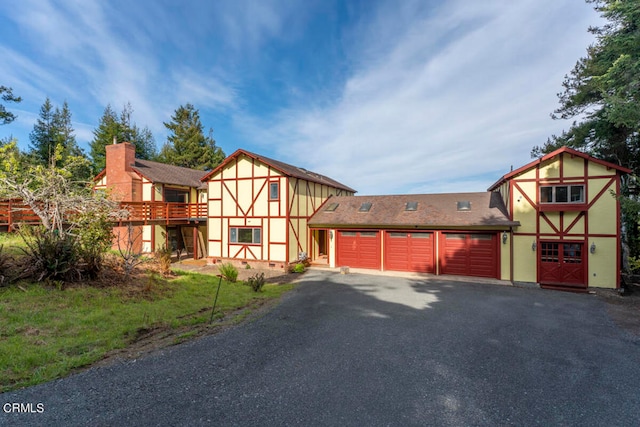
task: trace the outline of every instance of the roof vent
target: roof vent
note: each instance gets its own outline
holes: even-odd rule
[[[336,210],[339,205],[339,203],[330,203],[325,209],[325,211],[330,212],[334,212]]]
[[[362,203],[358,211],[361,212],[369,212],[372,206],[372,203],[368,202],[363,202],[365,203]]]
[[[460,211],[470,211],[471,209],[471,205],[470,201],[458,201],[457,204],[457,210]]]
[[[415,211],[417,210],[418,202],[407,202],[405,205],[405,211]]]

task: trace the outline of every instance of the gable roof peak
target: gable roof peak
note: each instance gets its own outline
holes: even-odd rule
[[[296,166],[277,160],[248,151],[244,149],[238,149],[230,155],[216,168],[201,178],[202,181],[206,181],[213,175],[223,168],[232,161],[243,155],[261,162],[271,167],[288,176],[327,185],[355,193],[355,190],[329,177],[313,172],[301,167]]]
[[[488,191],[492,191],[496,189],[505,182],[517,175],[530,169],[536,167],[542,163],[560,155],[564,153],[570,154],[572,156],[580,157],[595,163],[597,163],[611,169],[614,169],[622,173],[631,173],[631,170],[622,166],[603,160],[599,159],[588,154],[566,146],[563,146],[553,152],[546,154],[531,162],[506,174],[488,188]]]

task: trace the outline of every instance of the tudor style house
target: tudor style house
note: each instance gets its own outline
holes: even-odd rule
[[[309,218],[330,196],[353,195],[356,191],[326,176],[243,150],[237,150],[215,169],[201,179],[208,185],[208,238],[208,255],[211,262],[226,262],[282,268],[304,256],[311,254],[321,258],[327,251],[325,234],[310,235],[307,224]]]
[[[330,236],[328,247],[330,267],[347,266],[383,270],[393,270],[486,277],[515,282],[529,282],[556,289],[583,291],[590,287],[616,288],[620,286],[620,206],[615,194],[619,194],[621,174],[632,171],[564,147],[505,175],[484,193],[435,194],[425,195],[331,197],[308,221],[312,236],[322,232]]]
[[[584,291],[591,287],[619,288],[621,267],[620,204],[615,195],[620,193],[621,176],[630,170],[564,147],[503,176],[485,192],[469,193],[355,196],[355,190],[328,177],[244,150],[238,150],[210,173],[136,159],[134,147],[129,142],[107,146],[107,166],[95,179],[95,189],[108,189],[131,213],[115,229],[120,241],[131,223],[141,237],[138,249],[149,253],[164,245],[185,249],[195,258],[207,257],[209,261],[281,268],[304,257],[330,266],[494,278],[515,283],[534,283],[547,288]],[[15,222],[35,219],[18,201],[0,202],[0,225],[10,230]]]
[[[134,250],[149,253],[167,245],[174,250],[178,249],[197,259],[206,256],[205,238],[206,234],[206,186],[201,180],[206,172],[135,158],[135,147],[130,143],[124,142],[106,146],[106,167],[94,179],[94,190],[108,190],[114,199],[121,202],[121,206],[129,210],[130,215],[114,227],[115,247],[132,239]],[[129,237],[128,224],[134,225]]]
[[[510,219],[521,223],[511,232],[510,247],[510,276],[504,278],[516,282],[536,282],[542,286],[570,290],[583,290],[589,287],[620,288],[621,249],[620,224],[621,218],[619,201],[615,196],[620,194],[621,174],[632,173],[629,169],[591,157],[579,151],[563,147],[504,176],[488,189],[500,194],[508,208]]]

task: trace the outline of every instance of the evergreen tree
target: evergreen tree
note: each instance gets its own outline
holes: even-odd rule
[[[537,157],[565,145],[569,146],[634,170],[635,174],[640,174],[640,80],[640,2],[628,0],[585,0],[589,3],[595,3],[595,9],[608,21],[603,26],[588,28],[596,37],[596,43],[587,49],[587,56],[578,60],[572,71],[565,78],[563,83],[564,91],[558,94],[561,106],[551,115],[555,119],[580,118],[559,136],[554,135],[542,146],[533,148],[532,156]]]
[[[54,109],[48,96],[40,109],[39,117],[36,122],[30,135],[30,154],[36,163],[48,165],[55,151],[55,146],[57,139],[55,130]]]
[[[212,136],[212,129],[205,137],[198,110],[190,103],[179,107],[171,118],[171,122],[163,124],[171,132],[158,157],[158,161],[179,166],[203,170],[212,170],[224,160],[225,155],[221,148],[216,146],[216,143]]]
[[[588,48],[586,57],[579,59],[571,72],[565,78],[563,83],[564,91],[558,94],[560,106],[551,117],[555,119],[568,119],[577,118],[570,127],[559,136],[553,135],[541,146],[533,147],[532,156],[537,157],[566,145],[632,170],[636,176],[640,175],[640,91],[640,3],[636,0],[585,0],[589,3],[594,3],[594,8],[607,21],[603,26],[588,28],[596,37],[596,42]],[[623,177],[623,195],[621,199],[626,233],[626,242],[633,256],[640,257],[640,234],[637,227],[640,217],[640,203],[631,190],[633,186],[629,177]]]
[[[63,104],[62,108],[54,108],[48,96],[40,110],[40,115],[30,134],[30,146],[29,157],[34,164],[48,166],[53,164],[59,167],[66,167],[66,165],[82,164],[76,160],[85,157],[81,149],[77,145],[72,124],[70,110],[66,101]],[[90,175],[90,169],[85,167],[79,168],[74,167],[69,170],[76,179],[87,179]]]
[[[96,173],[101,170],[106,166],[105,146],[114,143],[125,142],[130,142],[135,145],[137,158],[146,159],[153,159],[156,155],[155,141],[151,132],[147,127],[140,129],[131,119],[133,112],[130,102],[124,106],[119,118],[110,105],[107,105],[97,128],[93,131],[94,135],[94,139],[90,142],[90,155],[93,161],[93,166]]]
[[[0,95],[1,99],[5,102],[13,102],[17,103],[21,102],[21,98],[14,95],[12,89],[4,86],[0,86]],[[6,110],[4,105],[0,104],[0,125],[8,124],[15,120],[16,116],[12,113]]]

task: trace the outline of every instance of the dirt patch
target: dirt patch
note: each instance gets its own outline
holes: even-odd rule
[[[81,370],[93,367],[106,366],[118,362],[137,359],[153,352],[197,338],[215,334],[242,323],[256,319],[262,316],[278,303],[279,299],[272,299],[266,300],[261,299],[252,301],[251,305],[226,313],[221,318],[217,312],[212,323],[193,325],[176,328],[165,327],[143,328],[139,329],[127,347],[109,352],[99,361]],[[202,310],[210,313],[210,309]],[[238,318],[244,314],[247,316]]]
[[[607,289],[598,289],[595,291],[597,296],[606,303],[607,311],[611,318],[618,326],[636,336],[640,338],[640,286],[632,286],[630,292],[622,295],[615,290]]]
[[[291,273],[278,269],[269,269],[253,268],[247,269],[239,268],[237,281],[245,281],[250,277],[260,273],[264,274],[265,279],[265,283],[278,284],[292,283],[300,279],[302,275],[299,273]],[[172,267],[177,270],[189,271],[198,273],[215,275],[219,274],[218,266],[212,265],[207,265],[203,260],[193,261],[190,260],[172,264]]]
[[[259,318],[279,302],[279,299],[257,299],[252,301],[250,305],[224,314],[220,317],[220,313],[216,313],[212,323],[193,325],[176,328],[165,327],[141,328],[131,340],[127,347],[109,352],[104,358],[89,367],[104,366],[120,361],[133,360],[155,351],[201,337],[218,333],[237,324]],[[287,273],[281,270],[257,269],[240,269],[238,273],[238,281],[245,281],[254,274],[264,273],[266,283],[275,284],[293,283],[301,278],[303,274],[293,273]],[[204,274],[219,275],[217,267],[194,261],[184,262],[172,264],[176,270],[190,271]],[[149,278],[140,277],[142,283]],[[209,309],[203,309],[198,315],[205,311],[209,312]]]

